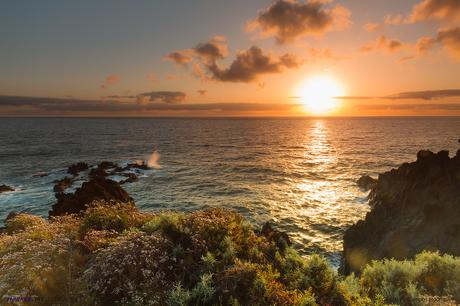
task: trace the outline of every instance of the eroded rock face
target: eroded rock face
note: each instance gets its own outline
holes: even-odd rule
[[[394,258],[398,259],[409,258],[424,250],[434,250],[459,256],[460,252],[460,154],[450,159],[448,151],[442,151],[436,154],[429,151],[420,151],[417,155],[417,161],[412,163],[405,163],[398,168],[380,175],[369,196],[369,203],[373,209],[366,215],[365,220],[359,222],[347,230],[344,237],[344,248],[342,270],[346,274],[359,270],[367,263],[374,259],[389,258]]]
[[[95,200],[103,200],[110,201],[112,200],[133,205],[133,199],[128,194],[120,185],[120,184],[112,180],[100,177],[98,177],[86,182],[72,194],[56,193],[55,195],[58,200],[58,202],[52,206],[52,210],[48,212],[50,217],[71,214],[79,213],[86,210],[88,204],[89,204]]]
[[[0,193],[13,191],[15,190],[11,187],[6,185],[0,185]]]
[[[364,175],[358,179],[357,183],[358,187],[365,191],[367,191],[371,189],[377,184],[377,180],[367,175]]]

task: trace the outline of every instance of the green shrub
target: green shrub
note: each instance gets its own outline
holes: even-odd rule
[[[123,204],[97,202],[81,215],[54,218],[50,221],[24,214],[9,220],[4,232],[0,234],[0,295],[38,296],[37,305],[284,305],[343,305],[364,306],[379,305],[453,305],[460,302],[460,258],[428,252],[421,253],[413,260],[402,261],[390,260],[375,261],[365,268],[360,276],[353,275],[343,278],[321,256],[313,255],[304,258],[291,248],[256,231],[241,215],[221,209],[208,209],[187,214],[175,213],[148,214],[139,212],[135,207]]]
[[[416,256],[415,260],[407,260],[403,261],[389,260],[375,261],[365,268],[360,278],[361,285],[366,294],[373,298],[380,294],[386,302],[401,305],[420,305],[431,304],[430,300],[440,300],[449,301],[453,299],[458,303],[460,302],[460,258],[455,258],[449,255],[442,256],[437,253],[429,252],[424,252]]]
[[[12,234],[18,232],[23,231],[30,227],[39,226],[43,226],[46,222],[44,219],[37,216],[32,215],[24,213],[21,213],[9,219],[5,222],[5,229],[7,233]]]
[[[108,202],[93,202],[84,214],[81,220],[80,227],[80,237],[85,237],[86,233],[92,230],[105,230],[118,232],[120,233],[132,227],[140,227],[145,221],[145,215],[139,212],[134,205],[124,203]]]

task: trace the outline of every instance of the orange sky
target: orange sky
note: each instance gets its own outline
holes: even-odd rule
[[[281,0],[271,1],[258,0],[253,2],[211,3],[198,1],[194,4],[172,1],[166,5],[151,3],[91,6],[90,2],[54,5],[46,0],[40,4],[9,3],[0,14],[0,26],[5,30],[0,35],[5,47],[0,50],[0,66],[5,67],[0,77],[0,116],[312,116],[389,116],[460,115],[460,1],[431,0],[389,1],[366,0],[320,1]],[[331,85],[321,87],[318,93],[305,84],[318,77],[328,78]],[[319,112],[324,103],[335,104],[331,109]],[[342,88],[338,99],[333,89],[336,85]]]

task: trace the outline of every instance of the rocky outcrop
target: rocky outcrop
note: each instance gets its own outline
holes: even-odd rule
[[[15,190],[11,187],[6,185],[0,185],[0,193],[6,192],[10,192]]]
[[[133,205],[133,199],[128,194],[120,185],[120,184],[112,180],[98,177],[86,182],[72,194],[56,193],[55,195],[58,200],[58,202],[52,206],[52,210],[48,212],[50,217],[71,214],[79,213],[86,210],[88,204],[96,200],[115,201]]]
[[[68,177],[65,177],[62,179],[54,181],[55,184],[53,188],[53,191],[57,193],[61,193],[63,192],[72,185],[73,181],[72,179]]]
[[[460,151],[451,159],[447,151],[442,151],[436,154],[429,151],[420,151],[417,155],[417,161],[412,163],[405,163],[398,168],[380,175],[369,196],[369,203],[372,208],[364,220],[360,221],[347,230],[344,236],[344,243],[343,260],[341,270],[346,274],[359,270],[367,263],[374,259],[391,258],[402,259],[411,257],[424,250],[438,250],[442,253],[447,253],[460,256]]]
[[[89,169],[89,165],[88,164],[83,162],[79,162],[79,163],[74,164],[68,167],[67,172],[68,174],[72,174],[72,175],[76,176],[81,172]]]
[[[371,189],[376,185],[377,181],[377,180],[367,175],[364,175],[358,179],[357,184],[359,188],[365,191],[369,191]]]

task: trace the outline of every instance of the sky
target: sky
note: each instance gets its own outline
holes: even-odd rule
[[[0,116],[301,116],[401,116],[460,115],[460,1],[456,0],[307,0],[243,1],[213,0],[181,1],[176,0],[136,1],[28,1],[16,0],[3,3],[0,12]]]

